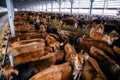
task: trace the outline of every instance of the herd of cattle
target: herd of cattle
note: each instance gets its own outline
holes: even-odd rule
[[[54,13],[34,12],[16,12],[15,15],[14,26],[15,24],[15,37],[11,37],[9,42],[9,46],[7,51],[7,55],[6,59],[3,59],[5,63],[5,65],[1,65],[0,74],[0,80],[120,80],[120,21],[114,20],[97,19],[93,20],[90,19],[88,20],[76,15],[71,15]],[[84,28],[89,30],[89,34],[87,36],[83,35],[82,36],[77,33],[77,29],[82,29]],[[63,30],[63,26],[74,27],[76,31],[72,32],[74,31]],[[2,52],[4,55],[5,51],[5,46],[6,41],[3,42],[3,47]],[[55,26],[51,26],[51,21],[52,23],[57,22]],[[10,31],[5,31],[8,32]]]

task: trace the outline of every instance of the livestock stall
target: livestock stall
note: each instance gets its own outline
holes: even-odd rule
[[[8,13],[0,17],[1,23],[5,23],[1,26],[0,37],[0,80],[120,80],[120,18],[116,14],[114,10],[120,9],[119,0],[113,1],[115,0],[89,0],[91,1],[83,0],[26,0],[0,0],[0,6],[7,8]],[[88,13],[84,13],[84,9],[89,11]],[[112,12],[107,14],[107,10]],[[101,5],[103,6],[98,6],[98,2]],[[119,5],[117,6],[111,6],[109,5]],[[98,12],[95,11],[98,10]]]

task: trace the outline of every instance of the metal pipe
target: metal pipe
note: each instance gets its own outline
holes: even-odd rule
[[[72,14],[73,5],[74,1],[72,0],[69,2],[71,3],[70,14]]]
[[[91,18],[92,9],[94,0],[90,0],[90,11],[89,15]]]
[[[59,13],[61,13],[61,3],[62,5],[61,0],[58,1],[59,7]]]
[[[14,6],[10,3],[12,3],[12,0],[6,0],[6,3],[8,11],[9,20],[10,24],[10,28],[12,36],[13,38],[15,36],[14,25],[14,19],[13,16],[14,18],[13,14],[14,16],[13,12],[14,13],[11,7],[12,6]]]
[[[7,53],[9,42],[10,36],[10,32],[9,30],[8,39],[7,40],[5,52],[3,58],[2,62],[2,66],[6,65],[5,64]]]
[[[47,3],[48,5],[47,0],[46,1],[46,13],[47,11]]]
[[[102,12],[102,16],[104,16],[104,12],[106,1],[107,0],[104,0],[103,11]]]
[[[53,2],[51,2],[51,14],[53,11]]]
[[[14,62],[13,55],[12,52],[9,56],[10,63],[13,68],[14,66]]]

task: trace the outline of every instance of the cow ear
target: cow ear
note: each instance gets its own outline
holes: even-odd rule
[[[107,35],[104,36],[108,39],[110,37]]]
[[[73,61],[75,57],[75,54],[71,54],[71,57]]]
[[[83,57],[85,62],[87,59],[88,61],[89,57],[88,53],[84,53]]]

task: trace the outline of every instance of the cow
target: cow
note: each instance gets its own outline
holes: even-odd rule
[[[73,72],[74,80],[79,80],[81,76],[84,65],[83,65],[86,59],[87,60],[89,57],[89,55],[85,55],[84,53],[84,55],[81,53],[77,54],[71,54],[71,56],[73,60],[74,64],[74,68]]]
[[[104,31],[108,33],[109,33],[114,30],[118,33],[120,34],[120,27],[118,26],[120,26],[118,21],[115,21],[110,20],[106,21],[106,23],[104,25]]]
[[[82,60],[86,59],[86,61],[89,57],[89,56],[85,54],[84,56],[82,53],[77,54],[76,50],[75,50],[74,46],[73,46],[68,43],[67,43],[64,48],[66,56],[65,57],[65,61],[70,62],[71,65],[73,69],[73,72],[74,80],[78,79],[79,80],[80,77],[82,72],[83,66],[84,61]]]
[[[19,33],[21,34],[16,34],[16,36],[11,38],[10,39],[10,43],[17,42],[19,41],[32,39],[39,38],[44,38],[49,34],[45,33],[33,32],[30,32],[26,33],[21,33],[23,34]]]
[[[64,64],[57,65],[53,65],[50,67],[43,70],[35,75],[31,78],[28,80],[73,80],[70,78],[72,71],[72,69],[69,63],[62,63]]]
[[[46,32],[48,33],[52,33],[57,34],[57,30],[54,26],[53,28],[50,24],[45,25],[47,26]]]
[[[58,30],[58,34],[61,39],[66,43],[67,41],[67,43],[71,43],[71,44],[75,45],[79,36],[77,33],[65,30],[62,30],[59,26]],[[65,40],[64,41],[64,39],[65,39]]]
[[[78,26],[81,28],[85,28],[82,26],[87,26],[87,23],[84,18],[80,18],[82,19],[78,19]]]
[[[46,33],[46,26],[42,25],[40,25],[40,30],[39,28],[40,32],[45,33]]]
[[[118,39],[113,41],[113,45],[120,47],[120,36],[118,36]]]
[[[5,72],[0,74],[3,74],[1,75],[4,80],[11,80],[12,77],[12,80],[27,80],[31,77],[37,73],[50,66],[54,64],[61,64],[59,63],[63,62],[64,55],[63,51],[57,50],[59,51],[51,52],[53,53],[48,53],[47,55],[40,57],[42,58],[37,58],[36,60],[32,60],[28,62],[24,63],[22,63],[23,60],[19,61],[20,62],[22,62],[18,64],[16,65],[15,63],[14,67],[11,67],[9,62],[7,61],[6,65],[2,68],[1,67],[2,72]],[[28,56],[27,54],[26,56]],[[15,55],[14,57],[16,57]]]
[[[89,56],[89,58],[84,62],[84,66],[82,71],[81,80],[107,80],[107,79],[99,66],[96,60],[93,58]]]
[[[31,40],[19,42],[17,42],[13,44],[12,43],[12,47],[10,47],[7,54],[12,55],[13,56],[15,61],[14,62],[15,65],[22,63],[25,63],[33,60],[33,61],[37,59],[39,57],[40,58],[42,56],[46,55],[44,50],[45,48],[45,41],[42,39],[34,39],[36,40]],[[30,56],[25,56],[28,55]],[[20,62],[21,61],[23,62]]]
[[[108,44],[103,42],[103,41],[91,39],[92,38],[81,38],[81,37],[76,41],[78,41],[79,47],[81,50],[91,50],[89,49],[93,46],[103,50],[104,51],[110,55],[114,56],[114,53],[112,49],[108,46],[106,45]]]
[[[76,28],[77,28],[78,24],[77,25],[78,22],[73,19],[65,18],[62,19],[62,23],[61,27],[63,27],[64,23],[67,27],[67,25],[72,26]]]
[[[116,55],[120,58],[120,48],[118,46],[114,46],[113,49]]]
[[[104,34],[103,35],[104,27],[100,25],[98,25],[96,26],[91,28],[90,33],[89,31],[89,36],[94,39],[96,40],[100,40],[108,43],[108,45],[112,45],[113,41],[117,39],[115,35],[109,34],[110,35]]]
[[[91,47],[90,50],[90,55],[96,59],[100,67],[104,73],[108,80],[120,80],[120,66],[113,60],[109,57],[101,50],[95,47]]]
[[[101,41],[88,38],[81,38],[81,36],[78,40],[79,44],[78,42],[79,45],[78,46],[79,52],[80,50],[89,51],[92,46],[96,47],[102,50],[110,57],[116,61],[120,61],[117,55],[116,56],[112,48],[108,46],[107,45],[107,44]]]
[[[47,46],[49,46],[53,48],[53,50],[61,49],[59,48],[62,47],[64,44],[64,42],[59,42],[59,37],[57,35],[53,34],[49,34],[45,39]]]

